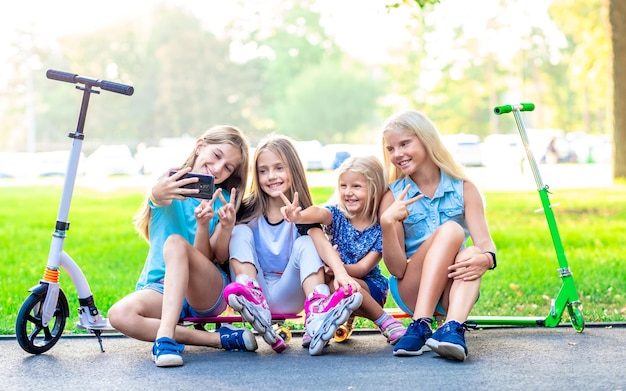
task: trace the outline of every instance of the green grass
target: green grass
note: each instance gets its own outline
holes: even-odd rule
[[[561,281],[556,271],[558,267],[554,249],[543,213],[534,213],[541,205],[537,191],[522,192],[491,192],[486,194],[488,219],[492,235],[498,248],[498,268],[484,276],[480,299],[471,315],[512,316],[547,316],[551,300],[556,296],[561,286]],[[553,204],[561,204],[554,210],[565,251],[583,306],[586,322],[624,321],[626,314],[626,270],[622,248],[625,243],[626,223],[626,187],[618,186],[608,189],[570,190],[549,195]],[[132,218],[143,202],[144,190],[120,190],[109,194],[77,186],[70,212],[71,225],[63,248],[79,265],[88,279],[98,307],[105,313],[112,304],[133,290],[147,253],[148,245],[133,231]],[[14,334],[16,316],[23,301],[29,294],[28,289],[37,284],[45,267],[61,191],[60,186],[44,187],[0,187],[0,260],[2,264],[0,271],[0,334]],[[75,333],[77,299],[75,290],[68,276],[62,272],[61,284],[73,312],[66,329]],[[313,188],[315,203],[322,203],[332,194],[333,188]],[[387,306],[396,306],[390,299]]]

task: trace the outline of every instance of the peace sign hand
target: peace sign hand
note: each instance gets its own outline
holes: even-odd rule
[[[234,227],[236,219],[235,201],[236,199],[236,188],[232,188],[230,195],[230,201],[227,203],[221,192],[221,188],[220,191],[219,197],[222,203],[222,207],[218,211],[218,218],[223,227],[230,229]]]
[[[286,206],[281,207],[280,210],[283,217],[286,221],[291,222],[296,224],[300,221],[302,208],[299,205],[299,199],[297,191],[294,194],[294,199],[292,203],[282,192],[280,195],[282,199]]]
[[[214,212],[213,205],[217,197],[221,196],[221,188],[218,188],[215,192],[211,200],[207,201],[204,198],[194,211],[196,219],[198,225],[208,226],[209,222],[214,216]]]
[[[400,222],[404,221],[408,217],[410,213],[407,206],[415,202],[424,197],[421,193],[414,197],[409,199],[405,199],[407,195],[411,185],[407,185],[403,191],[399,195],[397,199],[385,210],[381,216],[381,222],[388,223],[396,222]]]

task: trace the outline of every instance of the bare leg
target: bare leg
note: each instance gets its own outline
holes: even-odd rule
[[[132,338],[144,341],[151,342],[155,341],[156,337],[157,331],[161,323],[161,310],[163,295],[156,291],[150,289],[146,289],[131,293],[113,305],[108,312],[109,320],[114,328],[124,334]],[[191,329],[187,327],[176,326],[176,332],[177,342],[190,345],[208,346],[217,348],[221,347],[218,335],[199,330]]]
[[[248,277],[256,279],[257,275],[257,270],[253,263],[240,261],[234,258],[230,258],[230,266],[232,269],[235,276],[238,276],[245,273]]]
[[[455,320],[461,323],[466,321],[478,297],[481,283],[481,279],[471,280],[473,281],[453,280],[451,285],[448,297],[449,302],[447,312],[446,321]],[[472,246],[461,251],[456,258],[458,259],[467,259],[473,254],[480,253],[480,249],[476,247]]]
[[[400,294],[406,304],[415,303],[415,309],[413,319],[426,318],[431,318],[444,290],[449,283],[448,274],[448,266],[452,265],[464,239],[464,233],[462,227],[455,222],[446,222],[426,241],[422,244],[418,250],[411,258],[404,277],[398,281]]]
[[[361,279],[355,278],[356,282],[357,280],[361,286],[361,292],[363,299],[361,306],[352,313],[357,316],[366,318],[372,321],[375,321],[381,317],[384,311],[380,304],[375,301],[372,297],[367,283]],[[334,290],[332,280],[328,284],[333,292]]]
[[[157,339],[164,336],[177,340],[175,333],[183,303],[186,296],[191,306],[197,309],[210,309],[219,301],[223,287],[223,277],[215,265],[179,235],[172,235],[167,240],[164,246],[164,256],[166,267],[161,323],[157,333]]]

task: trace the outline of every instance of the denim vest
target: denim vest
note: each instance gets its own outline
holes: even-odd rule
[[[436,230],[440,226],[447,221],[454,220],[462,226],[465,232],[465,243],[470,235],[465,222],[464,210],[463,181],[451,178],[445,172],[440,170],[440,182],[432,199],[427,196],[407,206],[409,213],[408,218],[403,221],[405,236],[405,250],[408,258],[414,254],[422,243],[430,237]],[[396,199],[408,184],[410,186],[406,199],[410,199],[422,193],[411,178],[407,176],[393,182],[389,187]]]

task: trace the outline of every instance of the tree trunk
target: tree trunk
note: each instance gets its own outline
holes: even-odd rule
[[[626,146],[626,1],[620,0],[610,0],[609,5],[609,16],[612,34],[613,58],[613,114],[614,118],[613,137],[613,175],[614,179],[626,180],[626,154],[622,153]]]

